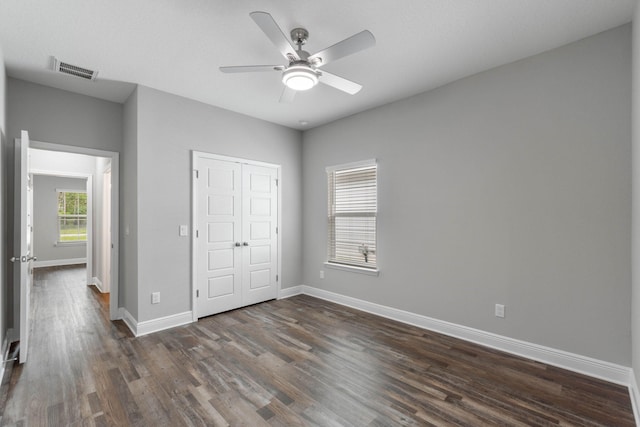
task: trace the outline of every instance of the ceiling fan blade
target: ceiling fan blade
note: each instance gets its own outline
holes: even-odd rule
[[[362,89],[362,85],[349,80],[343,78],[334,74],[329,73],[323,70],[319,79],[320,83],[322,83],[340,90],[352,95],[356,94]]]
[[[296,91],[292,89],[287,86],[285,86],[280,98],[279,102],[282,103],[289,103],[293,102],[294,99],[296,94]]]
[[[219,67],[220,71],[226,73],[236,73],[253,72],[276,71],[282,71],[285,67],[278,65],[253,65],[251,66],[227,66]]]
[[[325,49],[312,55],[308,58],[311,63],[315,63],[316,67],[320,67],[328,63],[371,47],[375,46],[376,42],[375,38],[372,33],[367,30],[365,30],[352,36]]]
[[[249,14],[254,21],[262,30],[287,60],[290,60],[291,55],[295,60],[299,60],[300,58],[295,49],[272,17],[269,13],[256,11]]]

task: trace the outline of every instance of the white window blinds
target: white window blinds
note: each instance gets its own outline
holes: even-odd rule
[[[328,182],[328,262],[373,269],[377,269],[376,244],[377,188],[377,164],[374,160],[327,168]]]

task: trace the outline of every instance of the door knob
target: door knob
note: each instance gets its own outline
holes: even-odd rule
[[[249,246],[249,243],[247,242],[243,242],[243,246]]]
[[[241,245],[241,243],[239,242],[235,242],[235,246],[238,247],[242,246]]]

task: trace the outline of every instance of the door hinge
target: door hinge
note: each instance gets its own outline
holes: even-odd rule
[[[278,227],[275,228],[275,233],[278,234]]]
[[[276,281],[280,280],[279,279],[279,275],[276,275]]]
[[[196,297],[199,297],[199,290],[196,290]]]
[[[197,180],[199,177],[199,170],[194,170],[196,177]]]
[[[196,234],[195,232],[196,236],[197,239],[199,236],[199,230],[196,230]]]
[[[279,184],[279,179],[275,179],[275,183],[277,187]]]

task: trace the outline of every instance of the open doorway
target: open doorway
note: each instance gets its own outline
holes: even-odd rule
[[[29,150],[29,173],[34,186],[34,202],[33,252],[37,259],[33,264],[34,268],[86,264],[86,285],[94,285],[102,300],[108,302],[109,319],[118,319],[118,212],[118,153],[32,141]],[[43,216],[47,216],[47,223],[38,220]]]

